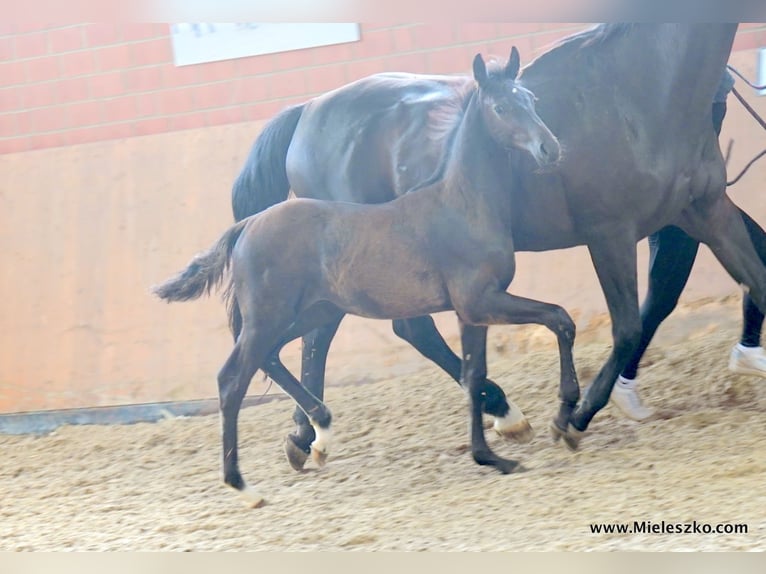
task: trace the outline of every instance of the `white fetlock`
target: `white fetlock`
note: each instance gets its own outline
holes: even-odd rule
[[[315,431],[315,439],[311,444],[311,450],[312,458],[318,466],[323,467],[326,463],[326,461],[332,441],[332,431],[330,427],[322,428],[312,423],[312,425]]]
[[[528,442],[532,438],[534,433],[531,426],[522,411],[513,402],[509,402],[510,409],[507,415],[503,417],[495,417],[493,428],[499,434],[505,438],[511,439],[520,442]]]
[[[242,498],[246,505],[251,508],[259,508],[265,504],[265,499],[261,496],[253,489],[246,483],[242,489],[235,489],[239,494]]]

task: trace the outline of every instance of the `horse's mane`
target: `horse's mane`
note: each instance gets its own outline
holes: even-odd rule
[[[545,61],[550,57],[565,52],[584,49],[595,46],[600,46],[614,38],[623,36],[632,30],[636,24],[626,23],[608,23],[606,24],[598,24],[587,29],[565,37],[552,44],[548,49],[529,64]]]

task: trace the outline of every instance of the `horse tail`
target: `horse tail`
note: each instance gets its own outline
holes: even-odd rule
[[[266,124],[254,144],[240,173],[233,184],[232,193],[232,208],[235,220],[239,221],[287,199],[290,187],[286,171],[286,160],[287,152],[305,104],[286,108]],[[230,328],[236,341],[242,328],[242,315],[230,284],[225,293]]]
[[[174,277],[152,288],[152,292],[160,298],[169,302],[194,300],[218,287],[222,280],[225,272],[229,266],[233,248],[249,220],[243,220],[232,226],[210,249],[196,255],[188,266]],[[231,293],[231,284],[227,289],[227,293]]]
[[[243,168],[233,184],[232,193],[232,208],[236,222],[287,199],[290,187],[286,171],[286,160],[287,152],[305,104],[302,104],[285,109],[267,123],[253,145]]]

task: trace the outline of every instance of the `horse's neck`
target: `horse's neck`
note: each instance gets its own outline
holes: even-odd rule
[[[492,139],[484,123],[477,101],[472,98],[468,105],[463,119],[458,128],[446,168],[442,193],[445,201],[454,203],[457,208],[474,212],[480,212],[507,222],[510,194],[504,192],[508,185],[503,185],[503,179],[509,175],[509,153]]]

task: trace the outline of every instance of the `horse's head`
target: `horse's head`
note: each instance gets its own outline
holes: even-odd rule
[[[556,162],[560,155],[560,145],[557,139],[537,114],[535,110],[535,97],[533,93],[516,82],[520,66],[519,51],[513,46],[508,62],[504,68],[488,72],[487,67],[481,55],[477,54],[473,63],[474,77],[478,85],[478,98],[484,120],[492,138],[500,145],[507,148],[516,148],[528,151],[540,166]]]

